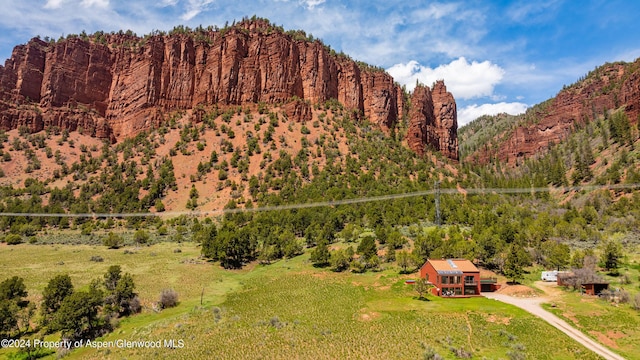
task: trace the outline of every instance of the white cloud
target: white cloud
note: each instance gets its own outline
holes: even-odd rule
[[[96,7],[107,8],[109,5],[109,0],[81,0],[79,2],[81,6],[86,7]],[[47,0],[44,6],[45,9],[51,9],[49,10],[59,9],[66,4],[70,2],[67,0]],[[72,3],[77,3],[77,1],[72,1]]]
[[[463,56],[447,64],[432,68],[420,65],[417,61],[413,60],[405,64],[397,64],[386,70],[401,84],[406,85],[410,91],[415,87],[416,80],[426,85],[430,85],[437,80],[444,79],[447,88],[456,98],[465,99],[469,99],[489,96],[493,95],[494,87],[502,81],[505,71],[499,66],[488,61],[479,62],[475,61],[469,63]]]
[[[543,21],[555,16],[556,10],[561,3],[561,1],[555,0],[550,0],[548,1],[538,1],[527,3],[517,3],[511,6],[506,12],[507,15],[512,21],[530,23]]]
[[[513,115],[524,113],[528,107],[528,105],[523,103],[517,102],[508,103],[503,102],[491,104],[490,103],[479,105],[473,104],[458,110],[458,126],[461,127],[483,115],[494,115],[502,113],[505,113]]]
[[[213,0],[189,0],[186,7],[186,11],[181,15],[181,19],[185,21],[189,21],[190,20],[199,14],[203,11],[206,10],[209,5],[215,1]]]
[[[64,0],[47,0],[46,4],[45,4],[44,8],[49,9],[55,9],[60,8]]]
[[[315,7],[324,3],[325,3],[326,0],[302,0],[300,3],[304,5],[309,9],[313,9]]]
[[[87,7],[91,7],[95,6],[96,7],[107,8],[109,5],[109,0],[82,0],[81,5]]]
[[[636,59],[640,58],[640,49],[636,48],[634,49],[628,50],[624,52],[618,54],[612,59],[618,59],[622,61],[631,62],[635,61]]]
[[[459,5],[454,3],[444,4],[434,3],[436,4],[430,4],[429,7],[415,11],[412,15],[421,21],[432,19],[439,19],[453,14],[454,15],[458,13]]]

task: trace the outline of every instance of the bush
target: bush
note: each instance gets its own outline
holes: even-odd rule
[[[140,313],[142,308],[139,297],[138,296],[134,296],[133,298],[128,301],[128,307],[131,313]]]
[[[19,244],[23,242],[22,236],[21,236],[17,234],[10,234],[6,236],[5,241],[7,244],[8,245],[15,245]]]
[[[634,298],[632,303],[632,307],[636,310],[640,310],[640,293],[637,293]]]
[[[92,256],[90,259],[90,261],[95,262],[102,262],[105,260],[100,256]]]
[[[454,355],[455,357],[460,358],[472,358],[473,354],[470,352],[464,349],[464,347],[459,348],[451,347],[450,346],[450,350]]]
[[[168,234],[168,230],[166,226],[162,225],[157,230],[157,234],[161,236],[164,236]]]
[[[145,244],[149,241],[150,237],[149,233],[142,229],[138,229],[134,234],[134,241],[140,245]]]
[[[178,302],[178,294],[172,289],[165,289],[161,292],[158,304],[158,305],[160,309],[164,309],[173,307],[177,306]]]
[[[431,347],[424,344],[422,344],[423,350],[424,348],[423,356],[422,358],[426,360],[440,360],[445,359],[437,353],[435,349]]]
[[[122,237],[121,237],[117,235],[110,231],[107,237],[103,239],[103,245],[108,247],[110,249],[117,249],[122,246],[123,241]]]
[[[161,200],[159,199],[158,198],[155,202],[154,206],[157,212],[163,212],[165,211],[165,207]]]
[[[620,303],[624,303],[625,304],[630,302],[631,300],[631,295],[625,290],[620,290],[618,293],[618,299]]]

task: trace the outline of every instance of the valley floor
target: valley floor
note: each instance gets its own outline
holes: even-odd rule
[[[224,359],[257,358],[305,358],[326,359],[335,358],[406,359],[438,354],[446,358],[472,356],[477,358],[594,359],[598,357],[544,321],[520,309],[487,298],[443,299],[429,296],[427,301],[417,300],[417,295],[405,281],[417,275],[399,275],[396,268],[362,274],[340,273],[314,268],[305,255],[264,266],[254,264],[238,271],[228,271],[198,259],[200,250],[194,243],[160,243],[145,247],[109,250],[101,246],[72,245],[33,245],[3,246],[0,250],[0,272],[24,277],[31,300],[38,301],[48,280],[57,274],[68,273],[79,290],[116,263],[133,275],[144,309],[141,314],[121,320],[115,331],[97,340],[106,342],[103,348],[84,347],[69,352],[70,359],[203,358],[213,356]],[[179,293],[180,306],[160,312],[153,311],[153,304],[163,288],[171,288]],[[159,341],[161,348],[117,346],[125,341],[148,341],[146,346]],[[92,256],[102,256],[103,262],[90,262]],[[55,334],[44,339],[56,340]],[[164,341],[174,340],[173,347]],[[0,355],[9,353],[3,348]]]

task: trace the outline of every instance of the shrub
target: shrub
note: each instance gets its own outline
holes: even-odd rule
[[[178,294],[172,289],[166,289],[162,290],[158,304],[159,308],[164,309],[173,307],[177,306],[178,302]]]
[[[134,234],[134,241],[140,245],[145,244],[149,241],[150,237],[150,236],[145,230],[141,229],[138,229]]]
[[[228,174],[227,173],[224,169],[220,169],[218,176],[218,179],[221,181],[223,181],[227,179],[228,178]]]
[[[167,235],[168,234],[168,230],[166,226],[164,224],[157,229],[157,234],[161,236]]]
[[[625,304],[630,302],[631,300],[631,295],[625,290],[622,290],[618,291],[618,301]]]
[[[159,199],[157,199],[154,205],[157,212],[163,212],[165,211],[165,207],[161,200]]]
[[[110,249],[117,249],[121,246],[122,246],[123,241],[122,237],[121,237],[117,235],[110,231],[107,237],[103,239],[103,245],[108,247]]]
[[[15,245],[19,244],[23,242],[22,236],[21,236],[17,234],[10,234],[6,236],[5,241],[7,244],[8,245]]]
[[[142,308],[139,297],[138,296],[134,296],[133,298],[128,301],[128,307],[131,313],[140,313],[140,312]]]
[[[632,307],[636,310],[640,310],[640,293],[637,293],[634,298],[632,303]]]
[[[105,260],[100,256],[95,255],[90,258],[90,261],[95,262],[102,262]]]
[[[454,355],[455,357],[460,358],[472,358],[473,354],[470,352],[464,349],[464,347],[459,348],[451,347],[450,346],[450,350]]]
[[[422,344],[423,350],[424,348],[423,356],[422,358],[426,360],[440,360],[445,359],[437,353],[435,349],[431,347],[424,344]]]

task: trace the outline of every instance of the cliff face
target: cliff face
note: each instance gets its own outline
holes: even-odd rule
[[[515,165],[519,159],[528,157],[546,149],[552,144],[556,144],[568,137],[575,127],[602,116],[604,112],[624,106],[628,116],[631,122],[636,122],[640,113],[640,71],[636,70],[640,67],[640,59],[633,64],[611,64],[601,67],[595,74],[576,84],[561,91],[538,116],[539,120],[536,124],[517,126],[511,133],[498,135],[494,141],[499,145],[493,149],[489,147],[484,147],[468,156],[466,161],[478,161],[482,163],[488,163],[492,158]]]
[[[330,54],[320,41],[298,40],[260,21],[246,21],[223,31],[210,31],[192,34],[153,35],[144,39],[124,34],[113,34],[91,39],[73,38],[53,44],[34,39],[27,44],[15,48],[12,56],[0,70],[0,125],[4,130],[25,126],[34,132],[53,125],[74,130],[80,127],[92,134],[117,141],[158,125],[169,110],[192,109],[201,104],[219,104],[236,105],[259,102],[284,104],[287,115],[299,121],[311,119],[311,104],[336,99],[349,109],[386,129],[394,127],[402,110],[402,92],[387,73],[360,67],[350,58]],[[23,108],[28,103],[29,111]]]
[[[409,114],[409,126],[407,134],[407,142],[410,148],[420,155],[424,154],[425,150],[428,148],[434,149],[439,151],[449,158],[458,160],[457,120],[457,111],[455,101],[451,93],[447,92],[445,85],[442,81],[438,81],[431,90],[424,86],[420,85],[415,88],[411,100],[412,105]]]

